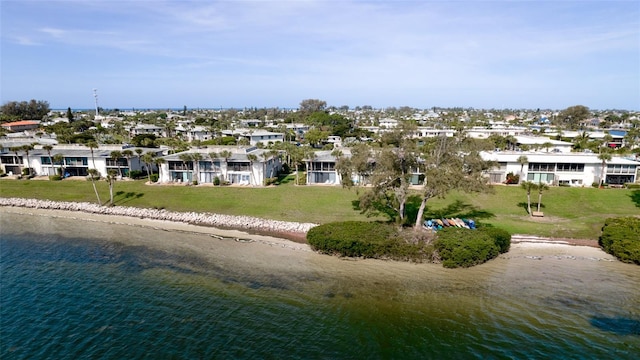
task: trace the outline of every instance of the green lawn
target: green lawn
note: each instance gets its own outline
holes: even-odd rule
[[[496,186],[492,194],[469,194],[453,193],[445,199],[434,199],[429,202],[425,217],[447,217],[452,216],[467,217],[503,228],[513,233],[533,234],[543,236],[596,239],[606,218],[619,216],[640,215],[640,190],[554,187],[543,193],[542,204],[543,218],[530,218],[526,212],[526,193],[517,186]],[[177,211],[191,211],[253,216],[263,218],[291,221],[322,223],[334,221],[363,220],[368,219],[352,208],[352,203],[358,196],[356,188],[350,190],[337,187],[311,186],[294,186],[291,182],[273,187],[264,188],[171,186],[145,185],[143,181],[120,181],[115,184],[115,205],[166,209]],[[91,182],[66,180],[61,181],[11,180],[3,178],[0,182],[0,196],[46,199],[61,201],[96,201]],[[103,202],[108,201],[108,184],[102,180],[97,186]],[[537,201],[537,194],[532,194],[533,207]]]

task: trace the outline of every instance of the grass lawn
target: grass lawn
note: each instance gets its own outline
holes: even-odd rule
[[[543,193],[541,211],[545,212],[543,218],[530,218],[526,212],[526,192],[517,186],[496,186],[492,194],[475,194],[451,193],[446,199],[433,199],[428,202],[425,217],[466,217],[498,226],[512,233],[532,234],[541,236],[597,239],[606,217],[640,215],[640,190],[553,187]],[[190,211],[252,216],[280,220],[319,223],[353,220],[368,220],[353,208],[352,203],[363,189],[346,189],[330,186],[294,186],[291,182],[268,188],[193,186],[172,186],[146,185],[142,181],[120,181],[115,184],[115,205],[165,209],[176,211]],[[60,201],[75,201],[96,202],[91,182],[70,180],[57,181],[21,180],[0,179],[0,196],[45,199]],[[100,181],[98,188],[102,201],[107,203],[109,195],[107,182]],[[532,200],[534,210],[537,202],[537,193],[533,193]],[[417,206],[414,201],[407,205],[408,212]]]

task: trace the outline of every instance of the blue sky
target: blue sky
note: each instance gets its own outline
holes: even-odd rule
[[[561,109],[578,104],[595,109],[640,109],[640,1],[346,1],[114,1],[0,0],[1,39],[0,102],[35,99],[48,101],[52,108],[93,108],[93,89],[97,88],[100,107],[121,109],[142,108],[297,107],[302,99],[321,99],[334,106],[418,107],[535,108]]]

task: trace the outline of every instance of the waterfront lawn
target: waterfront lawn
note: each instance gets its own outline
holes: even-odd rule
[[[433,199],[428,202],[425,217],[468,217],[480,222],[489,223],[513,233],[555,237],[598,239],[605,220],[610,217],[640,215],[640,206],[637,200],[640,196],[640,189],[608,189],[553,187],[542,195],[544,218],[531,218],[526,212],[526,192],[518,186],[496,186],[491,194],[467,194],[454,192],[444,199]],[[353,208],[352,202],[358,198],[358,190],[329,186],[295,186],[291,182],[267,188],[235,187],[145,185],[144,180],[136,181],[118,181],[115,185],[115,205],[151,208],[163,208],[174,211],[190,211],[252,216],[280,220],[319,223],[342,221],[370,220]],[[60,201],[74,201],[97,202],[90,182],[69,180],[54,181],[20,180],[0,179],[0,196],[45,199]],[[108,184],[101,180],[97,185],[103,202],[108,202]],[[537,201],[537,192],[531,196],[534,209]]]

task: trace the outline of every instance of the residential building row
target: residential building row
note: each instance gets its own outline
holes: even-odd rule
[[[5,147],[0,153],[0,166],[6,174],[20,174],[23,168],[31,167],[35,175],[45,176],[54,174],[61,168],[64,176],[87,176],[89,169],[96,169],[104,176],[112,169],[126,177],[128,171],[138,170],[145,172],[149,170],[160,173],[158,182],[166,184],[179,183],[191,184],[196,181],[200,184],[213,183],[216,178],[222,183],[250,186],[264,186],[270,178],[276,177],[282,170],[282,154],[253,146],[213,146],[172,154],[166,154],[166,149],[146,148],[143,152],[150,152],[164,160],[159,166],[145,163],[138,157],[111,159],[112,150],[123,150],[122,146],[102,146],[92,151],[88,147],[67,145],[55,147],[50,156],[63,155],[63,162],[52,163],[49,153],[38,146],[27,155],[21,151],[16,154]],[[486,172],[489,182],[495,184],[505,183],[509,174],[519,175],[520,179],[552,185],[590,186],[603,180],[606,184],[618,185],[628,183],[639,183],[640,161],[633,158],[614,156],[606,161],[599,159],[597,154],[584,153],[552,152],[493,151],[480,153],[483,159],[495,162],[495,167]],[[335,167],[339,160],[333,151],[316,151],[304,164],[307,185],[342,185],[342,179]],[[411,184],[420,185],[424,178],[418,169],[414,169],[411,179]],[[351,180],[356,184],[367,184],[367,178],[353,173]],[[350,157],[349,147],[341,148],[341,156]]]

